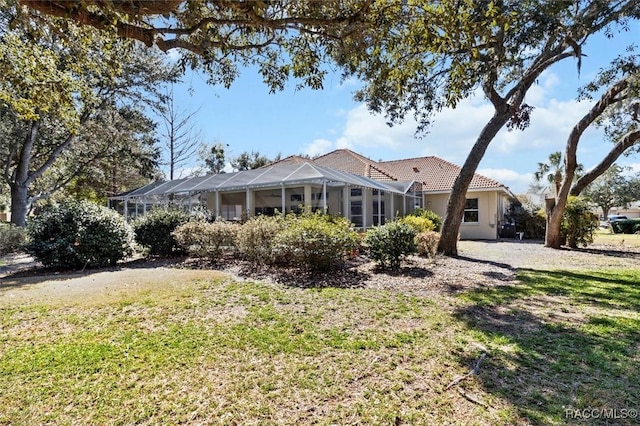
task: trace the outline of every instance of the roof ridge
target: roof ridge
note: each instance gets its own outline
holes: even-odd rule
[[[425,159],[434,159],[440,162],[449,165],[461,171],[462,167],[456,164],[435,155],[430,155],[432,156],[428,156],[414,157],[405,159],[393,160],[382,161],[379,163],[401,163],[418,160]],[[494,179],[479,173],[474,172],[474,176],[477,176],[481,178],[486,179],[490,181],[494,184],[500,186],[506,186],[502,183]]]

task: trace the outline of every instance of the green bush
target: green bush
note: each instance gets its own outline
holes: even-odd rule
[[[27,239],[27,232],[24,228],[16,227],[15,225],[7,223],[0,223],[0,256],[15,252],[23,248]]]
[[[561,229],[562,235],[569,247],[575,248],[580,245],[585,247],[593,242],[593,233],[598,227],[599,223],[597,215],[591,212],[588,202],[578,197],[569,197],[563,216],[563,220]]]
[[[416,216],[410,215],[399,219],[400,222],[405,223],[413,227],[416,231],[418,233],[426,232],[435,230],[435,225],[432,220],[422,216]]]
[[[253,217],[243,224],[238,231],[236,243],[239,251],[245,259],[258,264],[272,264],[278,261],[274,248],[275,236],[286,227],[286,220],[283,215],[269,216],[260,215],[260,216]]]
[[[175,208],[161,208],[153,210],[133,223],[136,241],[141,245],[149,250],[149,254],[167,256],[177,254],[182,254],[183,252],[172,234],[178,226],[188,222],[191,216],[185,211]]]
[[[357,233],[352,229],[352,225],[346,218],[317,213],[306,213],[299,216],[287,216],[284,228],[275,236],[274,245],[274,251],[277,257],[285,260],[294,266],[303,269],[319,271],[325,271],[344,260],[345,256],[357,248],[358,240]]]
[[[434,226],[433,230],[440,232],[442,224],[442,218],[436,213],[430,210],[420,208],[416,208],[409,216],[422,217],[428,219],[432,222]]]
[[[422,232],[417,235],[416,238],[417,251],[420,256],[431,258],[435,258],[437,252],[437,248],[439,243],[440,233],[433,231],[428,231],[426,232]]]
[[[523,232],[526,239],[544,239],[546,228],[546,214],[543,208],[527,196],[519,195],[517,204],[516,201],[510,205],[509,210],[506,216],[506,223],[515,223],[515,232]]]
[[[611,222],[611,226],[614,233],[633,234],[640,231],[640,219],[628,219],[624,220],[619,220]]]
[[[368,248],[369,256],[380,264],[382,268],[389,268],[393,270],[399,270],[402,259],[406,256],[416,253],[417,249],[415,238],[417,234],[416,229],[405,223],[398,221],[394,221],[379,227],[372,228],[367,231],[365,239],[365,244]]]
[[[234,247],[239,225],[223,221],[218,221],[213,223],[203,222],[189,222],[178,226],[172,234],[179,246],[190,254],[199,257],[206,257],[214,260],[220,256],[225,247]]]
[[[28,222],[28,230],[30,241],[26,246],[27,251],[47,267],[68,268],[101,267],[114,264],[132,254],[133,233],[131,229],[122,216],[112,210],[87,201],[71,201],[47,208],[39,215]]]

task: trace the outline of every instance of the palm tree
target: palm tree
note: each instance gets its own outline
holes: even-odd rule
[[[538,169],[534,174],[534,178],[538,184],[546,180],[555,190],[554,196],[558,194],[564,173],[564,163],[562,153],[558,151],[550,154],[547,163],[538,163]],[[577,180],[582,175],[584,168],[582,164],[578,164],[575,175],[574,180]]]

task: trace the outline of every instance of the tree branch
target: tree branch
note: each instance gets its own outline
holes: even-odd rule
[[[598,165],[582,176],[572,187],[570,193],[572,195],[577,196],[591,183],[609,169],[620,156],[629,148],[636,144],[640,139],[640,130],[636,130],[627,133],[620,139]]]

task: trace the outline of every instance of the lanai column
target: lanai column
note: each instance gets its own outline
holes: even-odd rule
[[[327,188],[326,179],[323,179],[323,213],[325,213],[326,214],[328,209],[327,206]]]
[[[371,188],[367,188],[363,187],[362,190],[362,225],[363,229],[367,229],[367,225],[368,211],[367,207],[369,202],[369,198],[368,195],[371,191]]]
[[[281,185],[281,208],[282,208],[281,212],[282,214],[286,214],[286,190],[284,182]]]
[[[247,186],[246,193],[246,215],[248,219],[250,216],[250,211],[251,205],[250,207],[251,199],[251,192],[249,188]]]
[[[349,184],[345,184],[345,186],[343,189],[343,216],[347,218],[350,222],[351,221],[350,200],[349,201],[350,192],[350,188]]]
[[[395,218],[395,207],[394,205],[395,195],[394,193],[390,193],[390,219],[392,222]]]

